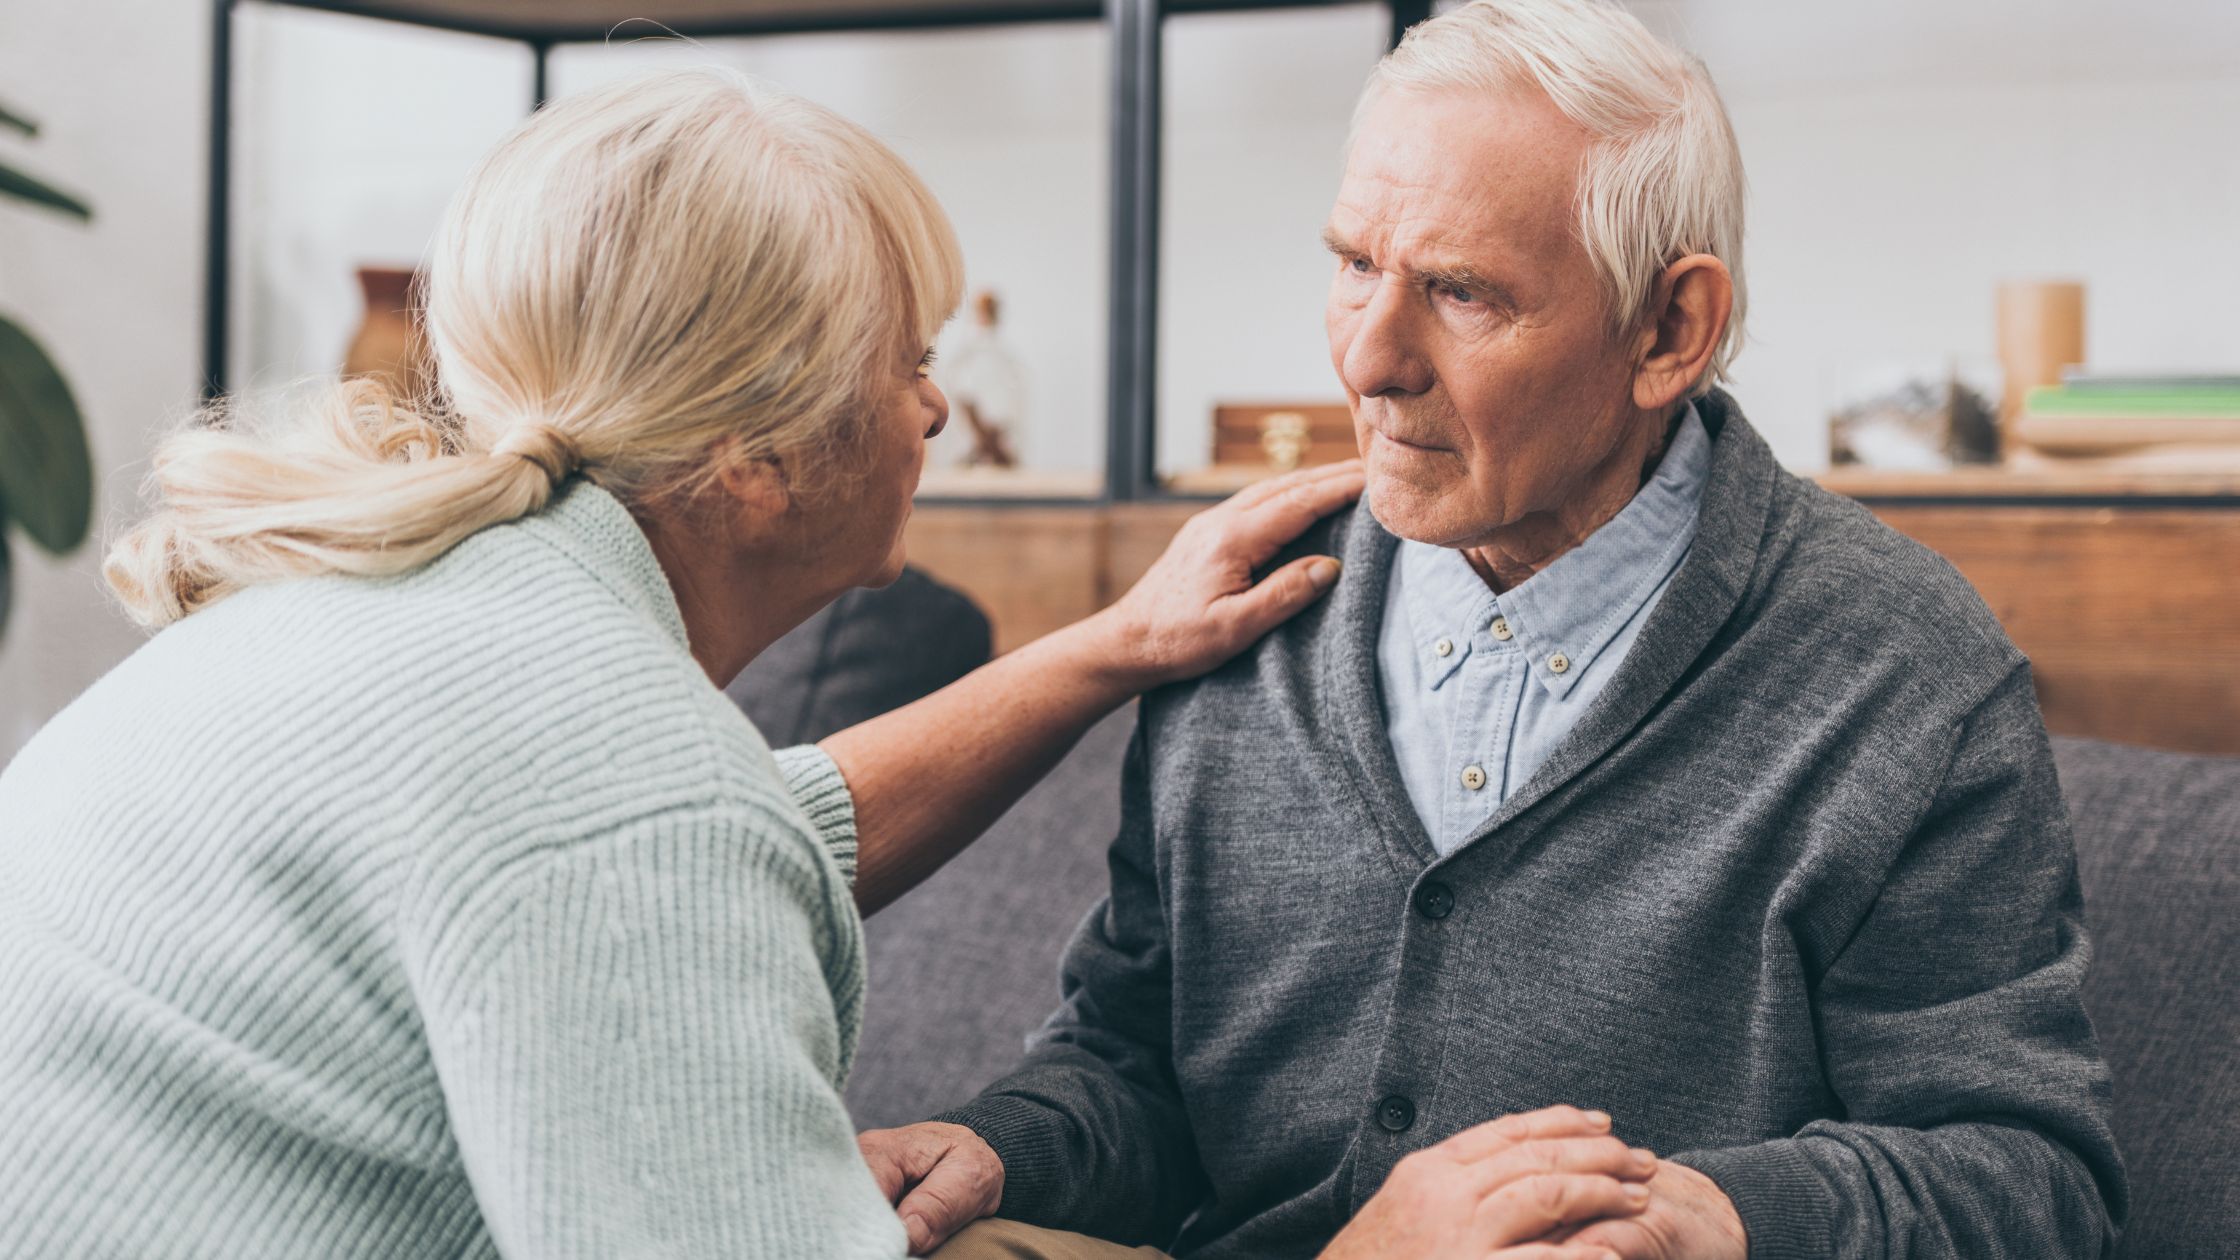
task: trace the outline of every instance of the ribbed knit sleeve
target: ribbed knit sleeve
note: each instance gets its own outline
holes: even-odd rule
[[[453,1133],[491,1237],[508,1260],[642,1255],[871,1257],[900,1260],[905,1236],[861,1159],[837,1087],[847,1059],[823,939],[832,933],[832,883],[807,839],[775,814],[742,820],[735,811],[663,817],[535,857],[477,899],[471,917],[445,926],[420,980],[429,1044],[445,1090]]]
[[[815,745],[804,745],[777,751],[774,755],[788,790],[815,827],[819,838],[832,854],[851,887],[856,876],[857,834],[851,793],[837,765],[829,755]]]

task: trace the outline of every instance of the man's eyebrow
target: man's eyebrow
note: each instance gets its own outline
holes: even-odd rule
[[[1429,287],[1466,291],[1495,304],[1504,306],[1510,304],[1510,294],[1504,286],[1467,264],[1458,262],[1436,266],[1410,273],[1411,280]],[[1329,251],[1342,257],[1366,256],[1366,251],[1346,239],[1333,227],[1325,225],[1320,234],[1322,242]]]
[[[1497,283],[1468,265],[1458,263],[1424,269],[1414,273],[1417,280],[1429,286],[1467,291],[1485,295],[1506,292]]]

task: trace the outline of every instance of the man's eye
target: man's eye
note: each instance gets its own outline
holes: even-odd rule
[[[1458,302],[1467,303],[1474,301],[1474,297],[1470,290],[1450,286],[1447,291],[1452,298]]]
[[[1372,270],[1368,260],[1359,256],[1351,260],[1352,269],[1357,273],[1365,274]]]

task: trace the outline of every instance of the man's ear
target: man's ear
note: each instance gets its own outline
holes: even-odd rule
[[[1661,410],[1684,396],[1710,366],[1733,311],[1733,280],[1724,263],[1709,254],[1692,254],[1676,260],[1660,274],[1650,305],[1651,320],[1641,331],[1643,359],[1636,371],[1633,391],[1635,405],[1645,410]]]
[[[743,536],[758,536],[773,528],[792,506],[791,484],[781,460],[742,456],[735,441],[726,441],[711,452],[715,465],[722,513]]]

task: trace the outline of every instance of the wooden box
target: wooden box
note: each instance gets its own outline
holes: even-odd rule
[[[1357,449],[1350,407],[1341,403],[1279,403],[1221,404],[1215,408],[1212,462],[1216,465],[1284,466],[1274,456],[1288,447],[1299,455],[1292,467],[1332,463],[1355,457]]]

